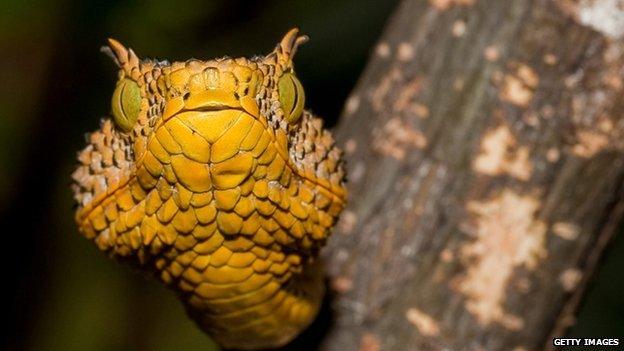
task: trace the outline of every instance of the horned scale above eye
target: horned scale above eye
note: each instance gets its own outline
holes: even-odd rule
[[[116,129],[108,119],[89,137],[89,144],[79,155],[79,165],[73,176],[75,197],[79,204],[75,219],[82,234],[96,243],[101,250],[135,264],[156,276],[177,293],[198,326],[223,346],[231,348],[254,349],[280,346],[291,340],[314,320],[324,294],[323,275],[317,256],[345,204],[344,169],[341,153],[320,119],[304,109],[305,97],[303,87],[294,74],[292,60],[297,47],[307,39],[291,29],[271,54],[264,57],[175,62],[139,60],[133,51],[110,39],[108,51],[120,68],[120,78],[112,98],[112,111]],[[283,117],[291,127],[273,121]]]

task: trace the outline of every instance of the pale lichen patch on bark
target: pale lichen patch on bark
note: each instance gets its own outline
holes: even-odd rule
[[[583,276],[582,272],[578,269],[574,268],[570,268],[565,270],[561,273],[559,277],[559,281],[566,292],[570,292],[574,290],[578,285]]]
[[[560,158],[560,152],[557,148],[553,147],[551,148],[549,148],[546,153],[546,157],[547,161],[552,163],[557,162]]]
[[[453,86],[452,84],[453,90],[454,90],[458,92],[463,90],[463,89],[465,85],[465,79],[462,77],[457,77],[453,82]]]
[[[398,114],[388,120],[384,125],[374,131],[373,148],[380,153],[402,160],[410,148],[422,149],[427,145],[427,141],[422,132],[414,127],[412,123],[402,119],[399,115],[405,115],[409,120],[412,115],[421,119],[427,117],[429,112],[425,106],[414,101],[415,97],[420,93],[424,84],[423,79],[417,76],[404,83],[403,89],[397,93],[390,95],[394,85],[405,79],[400,69],[395,67],[383,75],[378,86],[371,91],[370,100],[373,109],[379,112],[394,112]],[[388,106],[391,106],[392,110],[388,111]]]
[[[399,112],[412,112],[416,113],[414,106],[412,104],[413,99],[422,91],[424,83],[423,84],[423,79],[419,77],[416,77],[410,81],[405,86],[399,93],[397,97],[392,106],[394,111]]]
[[[347,115],[351,115],[355,113],[359,109],[360,103],[360,98],[356,95],[354,94],[349,97],[345,105],[345,111]]]
[[[546,104],[540,109],[540,113],[543,119],[550,119],[554,117],[555,115],[555,109],[552,105],[548,104]]]
[[[405,316],[408,322],[415,326],[419,333],[425,336],[432,337],[438,336],[440,333],[440,328],[438,322],[433,318],[427,314],[420,310],[416,308],[409,308],[406,312]]]
[[[481,144],[481,152],[478,154],[473,163],[473,168],[476,172],[490,176],[508,175],[522,181],[526,181],[530,179],[533,171],[533,166],[529,158],[529,151],[527,147],[521,146],[517,146],[517,142],[510,129],[506,124],[502,124],[496,128],[487,132],[483,138]]]
[[[347,210],[342,213],[338,222],[338,229],[339,227],[341,233],[346,234],[350,234],[353,230],[354,229],[356,224],[357,224],[357,216],[354,211]]]
[[[454,287],[468,298],[464,307],[474,316],[481,325],[497,323],[510,330],[517,330],[523,328],[523,319],[504,310],[507,289],[515,269],[522,268],[533,271],[547,255],[545,246],[546,224],[535,217],[540,205],[540,201],[537,195],[522,195],[506,188],[495,197],[483,201],[475,200],[467,202],[466,209],[473,216],[476,240],[463,246],[459,252],[460,258],[467,268],[465,274],[459,278]]]
[[[454,253],[448,248],[446,248],[440,252],[440,256],[439,256],[441,261],[447,263],[452,262],[454,258]]]
[[[577,85],[590,85],[590,89],[581,94],[575,93],[572,98],[570,104],[571,111],[570,118],[573,127],[575,143],[571,146],[571,153],[577,157],[586,158],[592,157],[603,151],[624,151],[624,124],[622,124],[618,110],[613,110],[621,100],[623,86],[622,79],[622,68],[624,64],[624,42],[613,42],[606,42],[601,57],[603,65],[599,71],[586,71],[573,75],[576,83],[569,88],[574,90]]]
[[[580,234],[581,228],[577,225],[573,223],[567,222],[557,222],[552,225],[552,230],[554,234],[563,239],[568,240],[576,240]]]
[[[350,155],[354,153],[356,151],[357,147],[357,141],[354,139],[352,138],[346,141],[344,148],[345,149],[345,153]]]
[[[536,72],[532,68],[525,64],[519,63],[512,63],[510,66],[514,68],[512,72],[505,74],[502,78],[502,86],[498,96],[503,100],[516,106],[525,108],[529,106],[533,98],[534,92],[539,83],[539,78]]]
[[[557,64],[558,60],[557,56],[551,53],[546,53],[542,58],[544,63],[545,63],[548,65],[552,66],[556,64]]]
[[[456,5],[461,6],[472,6],[477,1],[475,0],[429,0],[429,4],[435,8],[440,11],[444,11],[450,9],[451,7]]]
[[[386,58],[390,56],[391,49],[387,42],[381,42],[376,46],[375,53],[379,56],[383,58]]]
[[[429,109],[426,105],[419,103],[415,103],[411,106],[410,110],[414,112],[414,113],[418,118],[425,119],[429,117]]]
[[[606,70],[603,74],[603,80],[606,84],[606,86],[618,92],[624,87],[622,80],[622,64],[624,53],[624,43],[621,41],[616,41],[614,42],[610,42],[603,54],[603,59],[606,66]]]
[[[366,172],[366,165],[363,161],[360,161],[356,162],[349,174],[350,183],[355,184],[359,182],[365,174]]]
[[[402,76],[400,69],[396,67],[394,67],[384,75],[381,79],[379,84],[372,91],[370,97],[370,101],[372,106],[375,111],[380,112],[384,111],[387,106],[387,96],[390,91],[392,87]]]
[[[363,334],[361,338],[359,347],[359,351],[379,351],[381,348],[381,343],[379,337],[372,333],[368,332]]]
[[[397,59],[400,61],[409,61],[413,59],[415,55],[415,51],[414,47],[411,43],[403,42],[404,43],[400,43],[397,49]]]
[[[338,276],[331,280],[331,284],[330,285],[333,291],[338,292],[336,293],[344,294],[350,291],[353,287],[353,283],[352,279],[349,278],[344,276]]]
[[[622,90],[624,86],[621,75],[616,72],[610,72],[609,74],[605,74],[602,79],[602,80],[605,85],[606,86],[615,91],[620,91]]]
[[[527,125],[535,128],[539,126],[540,124],[540,120],[537,113],[534,111],[528,111],[522,114],[522,121]]]
[[[415,129],[407,123],[397,117],[393,117],[378,131],[374,131],[373,148],[381,154],[390,156],[398,160],[403,160],[407,152],[412,148],[421,149],[427,146],[427,139],[421,131]]]
[[[452,35],[455,37],[461,37],[465,34],[466,30],[466,22],[462,20],[457,20],[453,23],[452,30]]]
[[[583,158],[589,158],[593,156],[599,152],[607,148],[610,144],[609,139],[605,134],[591,131],[587,130],[579,130],[576,134],[577,139],[577,143],[572,148],[572,153],[577,156]]]
[[[576,21],[580,24],[589,27],[598,32],[612,39],[616,40],[624,37],[624,26],[621,24],[624,23],[624,0],[580,0],[576,1],[566,0],[559,0],[557,2],[562,10],[570,15]]]
[[[498,48],[494,45],[489,45],[491,46],[487,46],[484,50],[484,56],[488,61],[493,62],[494,62],[498,60],[500,56],[500,52]]]
[[[344,262],[348,259],[350,255],[348,251],[344,249],[340,249],[335,255],[335,258],[337,262]]]

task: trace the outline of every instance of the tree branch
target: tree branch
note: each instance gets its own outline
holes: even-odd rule
[[[622,217],[623,195],[620,188],[624,179],[622,73],[624,69],[624,47],[619,30],[600,14],[624,16],[621,10],[609,7],[614,1],[480,0],[405,0],[394,14],[365,71],[347,103],[336,133],[348,154],[350,201],[326,254],[332,287],[337,295],[332,305],[336,315],[336,323],[323,342],[323,350],[485,349],[492,350],[531,350],[550,345],[549,336],[563,333],[570,314],[574,311],[586,282]]]

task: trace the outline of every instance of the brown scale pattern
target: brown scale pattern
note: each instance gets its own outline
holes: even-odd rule
[[[344,205],[344,170],[340,152],[329,132],[324,130],[320,119],[305,111],[297,124],[285,121],[276,86],[281,75],[292,70],[292,56],[301,39],[291,30],[272,54],[250,60],[224,58],[210,61],[164,62],[138,60],[133,52],[111,40],[111,51],[120,68],[120,79],[131,78],[141,87],[142,112],[130,133],[119,132],[109,120],[104,121],[100,130],[90,134],[87,147],[78,155],[79,165],[73,175],[75,199],[79,204],[76,218],[80,231],[103,251],[143,267],[176,291],[199,326],[224,346],[251,349],[279,346],[289,341],[308,325],[317,313],[324,290],[321,269],[315,259]]]

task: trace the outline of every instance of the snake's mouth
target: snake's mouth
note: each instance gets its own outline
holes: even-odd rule
[[[233,94],[218,90],[206,90],[190,94],[174,97],[168,100],[162,114],[161,123],[165,122],[180,112],[192,111],[204,112],[230,110],[238,110],[246,112],[257,119],[260,113],[256,100],[249,95],[238,97]]]

